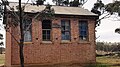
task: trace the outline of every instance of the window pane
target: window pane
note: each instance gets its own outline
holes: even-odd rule
[[[47,35],[47,40],[50,40],[50,35]]]
[[[86,40],[88,35],[88,22],[86,21],[79,21],[79,35],[81,40]]]
[[[43,34],[43,40],[46,41],[50,40],[50,33],[51,35],[50,30],[43,30],[42,36]]]
[[[50,30],[47,30],[46,34],[49,35],[50,35]]]
[[[51,21],[49,20],[43,20],[42,25],[42,29],[51,29]]]
[[[42,33],[44,36],[46,34],[46,30],[43,30]]]
[[[68,20],[61,20],[61,31],[62,37],[61,35],[62,39],[63,40],[70,40],[70,21]]]
[[[43,40],[46,40],[46,35],[44,35],[42,36]]]
[[[69,32],[70,28],[69,25],[68,27],[67,25],[65,28],[66,32],[68,30]]]
[[[80,34],[82,36],[87,36],[87,32],[85,31],[81,31]]]
[[[63,20],[61,20],[61,26],[65,26],[65,21]]]
[[[62,32],[62,40],[65,40],[65,32]]]
[[[43,41],[50,41],[51,29],[51,21],[49,20],[43,20],[42,24],[42,28],[43,32],[42,30]]]
[[[69,35],[66,35],[66,40],[70,40],[70,39]]]
[[[23,31],[25,32],[24,37],[24,42],[28,42],[32,41],[32,39],[30,31]]]
[[[70,25],[68,20],[67,22],[66,20],[65,26],[69,26]]]
[[[63,32],[65,30],[65,26],[62,26],[61,29]]]
[[[23,23],[24,35],[24,42],[31,42],[32,40],[32,36],[31,27],[32,23],[31,25],[32,21],[32,19],[24,19]]]

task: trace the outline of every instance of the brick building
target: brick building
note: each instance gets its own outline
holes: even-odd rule
[[[52,6],[53,9],[54,7],[55,13],[55,18],[53,19],[37,20],[33,18],[33,15],[39,11],[43,10],[46,7],[44,6],[37,6],[29,4],[27,4],[25,9],[25,13],[31,15],[28,15],[27,19],[24,20],[24,28],[26,32],[24,37],[25,37],[24,53],[25,65],[36,65],[51,64],[70,63],[78,63],[82,64],[91,63],[95,63],[96,61],[96,56],[95,49],[96,51],[95,40],[95,30],[96,20],[98,17],[97,15],[83,8],[79,7],[72,7],[56,6]],[[8,67],[19,66],[19,48],[16,41],[13,37],[13,36],[19,40],[19,28],[11,26],[9,29],[9,32],[6,33],[6,49],[5,66]],[[9,17],[7,22],[13,22],[14,17],[13,19],[11,16]],[[14,7],[19,4],[16,3],[10,3],[11,8],[12,7]],[[28,30],[26,30],[27,25],[28,26],[30,26]],[[12,34],[12,35],[10,34],[11,32]]]

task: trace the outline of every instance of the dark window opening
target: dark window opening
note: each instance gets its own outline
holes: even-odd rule
[[[42,25],[42,37],[43,41],[50,41],[51,39],[51,21],[49,20],[43,20]]]
[[[84,41],[88,40],[88,22],[84,20],[80,20],[82,21],[79,21],[79,36],[80,40],[86,40]]]
[[[68,20],[61,20],[61,31],[62,37],[61,35],[62,39],[63,40],[70,40],[70,21]]]

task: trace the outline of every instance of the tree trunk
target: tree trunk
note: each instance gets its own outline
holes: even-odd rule
[[[20,57],[20,61],[21,67],[24,67],[24,55],[23,51],[24,53],[23,48],[24,45],[22,40],[19,41],[21,41],[19,45],[19,49]]]
[[[22,0],[19,0],[19,9],[20,13],[19,14],[20,26],[21,40],[20,38],[19,49],[20,57],[20,61],[21,67],[24,67],[24,52],[23,54],[24,50],[23,52],[24,40],[24,36],[23,27],[23,23],[22,19],[23,21],[22,14],[21,1]]]
[[[2,54],[2,47],[0,47],[0,54]]]

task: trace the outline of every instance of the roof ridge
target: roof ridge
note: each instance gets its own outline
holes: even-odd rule
[[[63,6],[61,5],[61,6],[58,6],[58,5],[52,5],[52,6],[58,6],[58,7],[72,7],[72,8],[82,8],[83,7]],[[19,4],[19,2],[13,2],[12,0],[11,2],[8,3],[18,3]],[[26,4],[25,2],[23,2],[21,4]],[[32,3],[26,3],[32,5]],[[44,6],[48,4],[44,4]],[[37,5],[33,5],[33,6],[37,6]],[[40,5],[43,6],[43,5]],[[50,4],[51,5],[51,4]]]
[[[93,16],[97,16],[97,15],[91,12],[87,9],[85,9],[82,7],[72,7],[64,6],[60,6],[52,5],[52,9],[53,7],[55,11],[55,14],[60,14],[64,15],[62,14],[67,15],[83,15],[87,16],[88,15]],[[38,6],[36,5],[32,5],[32,3],[28,3],[26,6],[25,10],[23,11],[31,13],[39,12],[43,10],[44,10],[45,6],[45,5]],[[15,8],[14,11],[18,11],[17,10],[15,7],[16,6],[20,3],[17,2],[10,2],[9,6],[10,6]],[[23,5],[26,3],[22,3]],[[7,8],[10,9],[9,7]]]

